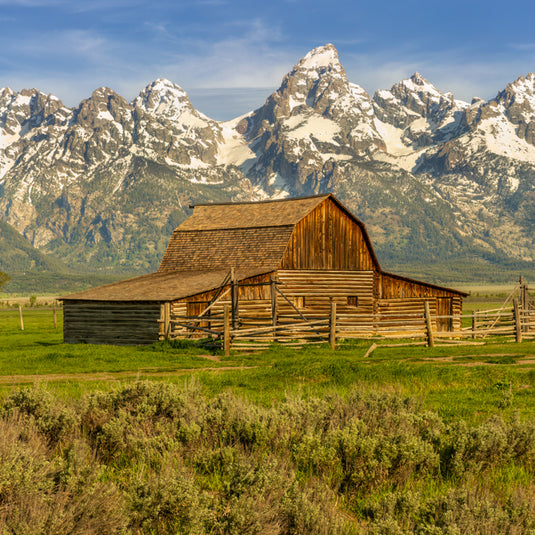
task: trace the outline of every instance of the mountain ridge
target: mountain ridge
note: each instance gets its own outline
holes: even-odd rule
[[[0,218],[14,227],[37,248],[65,258],[77,268],[151,270],[157,265],[171,230],[187,216],[189,202],[262,199],[333,192],[369,226],[375,246],[393,264],[412,264],[415,257],[423,262],[445,262],[461,258],[468,263],[475,258],[486,266],[534,262],[535,190],[535,75],[520,76],[488,102],[477,98],[468,103],[455,99],[452,93],[442,93],[418,73],[372,96],[348,79],[335,47],[330,44],[309,51],[284,77],[279,88],[266,98],[264,106],[229,121],[215,121],[195,109],[182,87],[162,78],[148,84],[130,103],[109,88],[99,88],[72,110],[64,106],[59,98],[33,90],[0,89]]]

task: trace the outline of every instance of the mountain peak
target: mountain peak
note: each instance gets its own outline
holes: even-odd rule
[[[146,86],[133,103],[133,107],[139,107],[157,116],[164,117],[171,120],[176,120],[187,110],[194,111],[193,107],[186,92],[178,85],[164,78],[159,78]]]
[[[419,72],[415,72],[410,78],[411,81],[415,84],[421,86],[423,86],[427,84],[429,85],[429,83]]]
[[[298,62],[297,67],[308,69],[314,69],[331,67],[340,65],[337,50],[331,43],[313,49],[309,52]]]

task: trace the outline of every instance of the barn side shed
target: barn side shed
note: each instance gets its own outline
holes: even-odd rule
[[[64,338],[66,342],[113,343],[151,343],[166,336],[191,336],[193,332],[184,325],[188,317],[203,318],[194,322],[199,336],[215,327],[226,304],[232,307],[233,328],[237,329],[252,324],[259,326],[288,321],[297,314],[305,320],[327,317],[333,303],[337,305],[339,333],[341,337],[362,336],[395,332],[421,315],[426,301],[434,317],[460,314],[465,293],[385,272],[381,269],[364,225],[331,194],[310,197],[246,203],[205,204],[195,206],[193,214],[173,232],[158,272],[63,297],[65,316]],[[433,322],[436,330],[455,331],[460,329],[460,322],[438,318]]]

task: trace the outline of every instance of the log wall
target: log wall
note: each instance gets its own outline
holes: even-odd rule
[[[460,315],[462,311],[462,299],[458,294],[416,282],[400,280],[371,270],[345,271],[341,270],[279,270],[276,274],[279,291],[275,294],[277,325],[293,324],[304,320],[314,321],[329,318],[331,302],[336,303],[338,336],[345,338],[377,336],[420,336],[425,333],[424,302],[429,301],[433,330],[440,331],[461,330],[460,318],[452,319],[451,315]],[[268,327],[273,325],[273,313],[271,295],[270,274],[241,281],[239,288],[239,328]],[[217,291],[212,291],[172,304],[173,315],[185,321],[187,316],[198,316],[208,305]],[[223,323],[223,310],[225,305],[231,305],[230,291],[214,305],[206,316],[197,325],[208,329],[221,330]],[[206,331],[190,331],[181,325],[172,333],[177,336],[204,336]],[[402,297],[378,298],[379,293],[393,295],[401,293]]]
[[[63,302],[64,324],[64,343],[80,343],[126,345],[151,344],[159,340],[159,332],[160,304],[153,302],[110,302],[88,301],[73,301],[67,300]]]

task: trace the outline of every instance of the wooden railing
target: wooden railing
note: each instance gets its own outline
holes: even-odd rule
[[[431,346],[439,344],[470,343],[480,343],[489,337],[513,338],[518,342],[535,337],[535,312],[533,308],[521,309],[516,301],[512,307],[467,314],[441,315],[432,314],[426,300],[423,313],[400,314],[396,313],[360,314],[336,314],[336,303],[332,302],[329,316],[278,315],[276,325],[270,324],[272,318],[247,316],[240,317],[237,326],[232,329],[230,305],[224,305],[223,313],[195,316],[174,315],[160,320],[160,339],[173,339],[182,338],[203,339],[207,343],[220,347],[229,355],[230,349],[245,350],[265,349],[274,342],[292,347],[299,347],[310,344],[329,343],[333,349],[340,339],[403,339],[413,342],[403,342]],[[437,326],[444,324],[444,319],[453,326],[453,330],[438,330]]]

